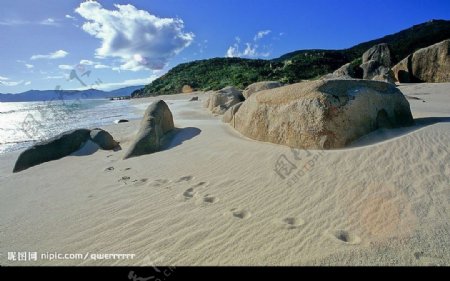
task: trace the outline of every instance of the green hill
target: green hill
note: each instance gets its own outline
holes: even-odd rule
[[[344,50],[301,50],[289,53],[273,60],[257,60],[237,58],[217,58],[195,61],[178,65],[161,77],[157,79],[143,89],[135,91],[131,96],[135,97],[154,96],[158,95],[179,93],[184,85],[189,85],[195,89],[202,90],[217,90],[230,85],[243,88],[252,83],[267,80],[276,80],[286,83],[293,83],[308,79],[314,79],[331,72],[351,61],[357,70],[363,53],[374,45],[381,43],[387,43],[391,50],[393,64],[398,62],[416,50],[442,41],[450,37],[450,21],[442,20],[431,20],[394,34],[360,44]]]

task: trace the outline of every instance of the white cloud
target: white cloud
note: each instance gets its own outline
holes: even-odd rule
[[[45,19],[40,21],[30,21],[19,19],[8,19],[0,21],[0,26],[12,26],[31,25],[35,25],[54,26],[59,26],[59,24],[56,19],[50,18]]]
[[[237,42],[228,48],[226,55],[228,57],[249,57],[253,58],[254,57],[258,57],[263,56],[261,57],[266,57],[270,55],[269,53],[258,53],[257,48],[258,50],[259,45],[249,43],[245,43],[246,46],[243,52],[240,51],[239,45]]]
[[[243,56],[246,56],[253,57],[257,55],[257,51],[258,45],[253,45],[253,47],[250,43],[246,43],[246,49],[244,51]]]
[[[208,46],[208,40],[204,40],[198,43],[197,44],[198,48],[198,52],[201,54],[203,54],[206,48],[207,50]]]
[[[57,59],[66,57],[69,53],[63,50],[59,50],[57,51],[56,51],[47,55],[34,55],[30,58],[31,60],[44,59]]]
[[[55,76],[48,76],[45,78],[43,78],[49,80],[54,79],[62,79],[66,78],[66,77],[62,75],[59,75]]]
[[[263,31],[259,31],[254,37],[254,41],[255,41],[259,40],[263,38],[272,32],[270,31],[272,30],[261,30]]]
[[[22,80],[20,81],[0,81],[0,84],[4,86],[12,87],[19,86],[24,84],[24,81]]]
[[[101,64],[97,64],[93,67],[96,69],[105,69],[110,68],[112,67],[105,65]]]
[[[59,25],[56,21],[56,20],[52,18],[48,18],[40,22],[41,25],[55,26]]]
[[[104,69],[111,68],[110,66],[97,62],[96,62],[89,60],[81,60],[79,64],[81,65],[88,66],[92,66],[96,69]]]
[[[90,66],[95,65],[96,63],[92,61],[88,60],[82,60],[81,59],[80,64]]]
[[[64,70],[72,70],[75,68],[71,65],[59,65],[59,67],[58,65],[59,69]]]
[[[29,64],[25,61],[21,60],[17,60],[16,62],[22,64],[28,69],[33,69],[34,67],[34,65],[30,64]]]
[[[11,81],[11,79],[7,77],[1,76],[0,77],[0,85],[9,87],[13,87],[23,85],[30,85],[31,83],[31,81],[24,82],[23,80],[17,81]]]
[[[132,5],[115,5],[116,10],[110,10],[103,8],[100,3],[93,1],[85,1],[74,11],[87,20],[82,27],[84,31],[101,40],[101,47],[96,50],[97,57],[110,57],[119,58],[123,64],[119,68],[123,70],[161,69],[166,65],[169,59],[176,55],[191,44],[194,38],[194,33],[183,32],[184,24],[181,19],[171,18],[160,18],[144,10],[138,10]]]
[[[78,20],[76,18],[72,16],[67,14],[66,16],[65,14],[65,18],[73,20]]]
[[[261,47],[255,42],[261,39],[268,35],[272,31],[268,30],[264,30],[258,32],[253,39],[253,43],[248,42],[244,43],[245,47],[240,46],[241,41],[240,37],[235,37],[235,43],[228,48],[225,57],[246,57],[251,58],[262,57],[266,57],[270,56],[270,51],[268,51],[270,46],[264,44],[262,49],[266,51],[264,52],[260,51]],[[243,51],[240,50],[243,49]]]
[[[239,47],[237,43],[235,43],[235,44],[229,47],[226,54],[226,57],[238,57],[239,55]]]
[[[29,23],[30,22],[16,19],[6,19],[8,20],[4,20],[0,21],[0,25],[5,26],[15,26],[29,24]]]

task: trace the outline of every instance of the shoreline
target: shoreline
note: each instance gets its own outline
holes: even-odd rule
[[[326,151],[298,151],[300,160],[296,160],[289,147],[256,141],[244,137],[201,106],[206,94],[193,93],[130,100],[140,113],[155,99],[165,99],[174,116],[175,128],[195,128],[200,131],[197,135],[181,134],[168,145],[167,149],[153,154],[121,160],[139,126],[139,120],[100,127],[111,133],[121,143],[122,151],[98,151],[88,156],[72,156],[33,167],[17,174],[11,174],[17,152],[0,156],[0,239],[0,265],[160,265],[450,265],[450,243],[444,233],[450,231],[449,151],[450,135],[450,83],[440,84],[400,85],[404,95],[419,96],[426,101],[408,99],[414,118],[422,122],[412,128],[377,131],[349,148]],[[108,254],[134,254],[134,259],[67,259],[20,262],[8,261],[6,253],[11,251]],[[315,159],[311,168],[290,185],[274,171],[274,165],[283,154],[299,167]],[[200,101],[188,102],[192,96],[199,96]]]

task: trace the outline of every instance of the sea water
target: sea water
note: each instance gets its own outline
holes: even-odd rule
[[[116,119],[135,119],[139,118],[136,109],[129,100],[118,101],[102,100],[52,100],[54,101],[30,102],[16,102],[6,103],[0,102],[0,154],[18,150],[28,147],[39,141],[45,140],[65,131],[80,128],[91,128],[113,124]]]

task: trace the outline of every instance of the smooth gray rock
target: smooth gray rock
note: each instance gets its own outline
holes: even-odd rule
[[[156,152],[160,150],[163,143],[164,136],[169,132],[174,129],[174,125],[172,113],[167,105],[162,99],[151,104],[147,109],[141,122],[140,129],[133,143],[125,155],[124,159],[128,158]]]
[[[50,139],[36,144],[22,152],[19,156],[15,164],[13,171],[15,173],[46,162],[59,159],[69,155],[81,148],[90,137],[90,130],[86,129],[78,129],[76,130],[68,131]]]
[[[391,70],[391,56],[389,48],[387,44],[384,43],[374,46],[364,53],[362,59],[362,63],[360,67],[363,69],[363,79],[372,80],[382,81],[392,83],[396,82],[395,81],[394,73]]]
[[[91,140],[98,145],[101,149],[106,150],[111,150],[116,148],[119,144],[114,139],[111,134],[110,135],[107,131],[97,128],[92,130],[91,129],[90,136]]]

